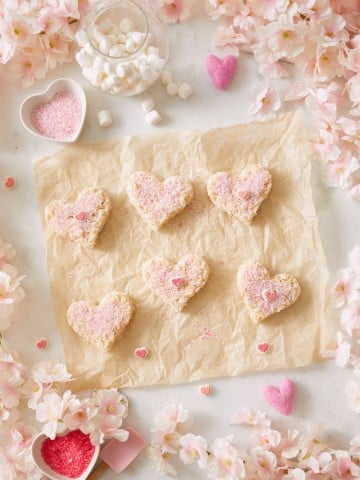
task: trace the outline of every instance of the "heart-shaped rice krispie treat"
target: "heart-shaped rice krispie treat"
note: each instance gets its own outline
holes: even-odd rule
[[[55,201],[49,204],[46,208],[45,215],[48,225],[59,234],[81,244],[86,247],[94,247],[96,243],[98,236],[105,224],[112,208],[110,200],[105,192],[101,189],[94,186],[81,191],[75,202],[71,203],[60,201]]]
[[[146,221],[153,230],[158,230],[167,222],[181,211],[190,203],[193,198],[193,188],[191,183],[185,178],[178,176],[171,176],[162,181],[156,176],[150,173],[142,171],[138,171],[131,175],[127,184],[127,193],[130,201],[144,220]]]
[[[271,174],[266,168],[258,164],[254,164],[245,168],[242,172],[240,176],[233,177],[224,172],[219,172],[211,176],[208,181],[207,186],[208,195],[215,206],[238,219],[245,224],[250,225],[263,201],[267,198],[272,186]]]
[[[166,303],[180,311],[183,309],[188,302],[205,284],[208,278],[209,272],[209,268],[206,262],[202,257],[193,254],[189,254],[185,256],[175,265],[163,258],[159,257],[149,260],[144,266],[143,275],[145,281],[153,291],[157,295]]]
[[[83,301],[79,301],[72,303],[68,309],[67,314],[68,323],[73,330],[84,339],[99,348],[105,350],[109,350],[113,345],[122,335],[132,316],[134,309],[133,303],[129,296],[125,294],[114,291],[104,297],[98,305],[90,305]]]
[[[298,281],[291,275],[282,273],[271,277],[267,269],[259,263],[253,264],[246,264],[241,270],[239,274],[239,284],[241,292],[249,309],[253,315],[256,322],[260,322],[266,318],[274,314],[283,310],[293,304],[298,299],[301,290]]]

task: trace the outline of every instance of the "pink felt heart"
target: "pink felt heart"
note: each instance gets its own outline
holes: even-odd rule
[[[107,350],[111,348],[114,343],[123,333],[132,316],[133,310],[133,304],[130,298],[126,295],[114,291],[109,294],[101,301],[99,305],[89,305],[83,301],[74,302],[70,306],[67,313],[68,322],[75,332],[86,340],[98,347]]]
[[[278,411],[284,415],[289,416],[292,412],[294,407],[296,390],[294,382],[292,380],[285,378],[280,383],[279,388],[272,385],[269,385],[264,388],[264,396],[268,403],[272,406]]]
[[[135,207],[144,220],[149,224],[152,229],[157,230],[169,220],[186,207],[193,197],[193,188],[191,183],[185,178],[178,176],[171,176],[162,181],[156,176],[147,172],[139,171],[130,176],[127,186],[127,193],[130,201]]]
[[[166,303],[181,311],[192,297],[204,286],[208,278],[209,268],[206,262],[203,258],[193,254],[185,255],[175,266],[165,259],[160,257],[149,260],[144,266],[143,275],[145,281],[154,292]],[[172,280],[181,278],[182,282],[174,282]]]
[[[262,203],[268,195],[271,189],[272,184],[270,172],[260,164],[252,164],[245,168],[242,172],[240,176],[231,176],[225,172],[219,172],[213,175],[209,178],[207,186],[208,194],[211,200],[218,208],[235,217],[245,224],[251,224],[251,223]]]
[[[279,274],[271,278],[269,271],[262,265],[258,263],[254,264],[246,264],[242,269],[239,276],[239,286],[249,309],[253,315],[255,320],[259,322],[272,315],[283,310],[291,305],[296,301],[300,294],[300,286],[298,282],[292,275],[286,274]]]
[[[236,71],[237,65],[237,58],[232,55],[228,55],[221,59],[214,55],[207,56],[206,64],[207,70],[210,77],[214,85],[219,89],[223,90],[227,88],[230,84],[233,78]]]

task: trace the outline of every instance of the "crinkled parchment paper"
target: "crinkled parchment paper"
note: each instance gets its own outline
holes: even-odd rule
[[[326,286],[328,274],[319,236],[310,183],[309,149],[300,114],[288,114],[268,122],[233,126],[206,131],[162,132],[144,136],[128,137],[118,141],[69,146],[54,156],[36,161],[35,173],[47,250],[48,270],[57,325],[62,341],[68,368],[76,378],[71,388],[78,389],[115,386],[122,387],[179,383],[209,377],[238,375],[245,372],[303,366],[316,362],[329,347],[332,337],[331,321],[326,314]],[[130,174],[138,170],[150,171],[160,176],[183,175],[193,182],[195,194],[193,202],[158,232],[154,232],[144,223],[128,200],[125,185]],[[113,289],[127,292],[134,300],[136,308],[135,314],[123,337],[109,353],[103,353],[83,340],[67,325],[66,312],[71,302],[79,299],[95,303]],[[81,190],[95,184],[107,191],[113,204],[112,212],[95,249],[85,248],[59,236],[47,227],[43,217],[46,205],[56,199],[74,201]],[[258,162],[270,169],[273,180],[273,189],[249,228],[213,206],[207,196],[205,184],[212,173],[223,170],[236,175],[251,162]],[[141,267],[150,257],[161,255],[175,262],[189,251],[205,256],[210,268],[209,281],[181,313],[174,311],[153,294],[143,280]],[[238,267],[250,259],[264,263],[273,274],[284,272],[293,274],[301,283],[302,293],[296,304],[258,325],[252,322],[237,288]],[[134,348],[145,345],[150,351],[149,358],[142,360],[134,357]],[[256,351],[256,343],[267,341],[272,348],[265,355]]]

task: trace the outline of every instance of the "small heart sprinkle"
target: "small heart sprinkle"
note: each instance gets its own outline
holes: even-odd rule
[[[40,350],[46,350],[48,346],[48,342],[46,338],[42,337],[44,338],[40,338],[36,343],[37,348]]]
[[[265,353],[269,348],[269,344],[266,342],[261,342],[263,343],[258,343],[256,346],[256,350],[261,353]]]
[[[148,356],[149,352],[147,348],[145,347],[137,347],[134,352],[136,357],[143,359],[144,359]]]
[[[213,389],[211,385],[207,384],[200,386],[199,390],[201,394],[205,396],[209,396],[213,393]]]
[[[261,294],[262,298],[266,301],[271,301],[275,299],[276,297],[276,292],[273,290],[268,289],[264,289]]]
[[[180,277],[176,277],[172,279],[171,282],[174,286],[179,287],[183,286],[185,282],[185,279],[184,279]]]
[[[239,197],[244,200],[249,200],[251,196],[251,193],[248,191],[240,191],[238,194]]]
[[[75,219],[81,221],[85,220],[87,215],[86,214],[84,211],[82,211],[80,212],[75,215]]]
[[[14,188],[16,184],[15,178],[10,176],[4,180],[4,184],[5,188],[10,189]]]

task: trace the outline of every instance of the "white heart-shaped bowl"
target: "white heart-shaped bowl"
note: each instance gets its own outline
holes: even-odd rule
[[[32,95],[26,98],[22,103],[20,107],[20,116],[22,124],[29,132],[38,137],[44,139],[66,143],[71,143],[77,140],[83,127],[85,118],[87,105],[85,92],[81,86],[75,80],[68,78],[61,78],[52,82],[44,92]],[[32,122],[32,112],[38,105],[48,103],[58,93],[64,92],[65,91],[70,91],[78,97],[81,103],[82,113],[82,117],[77,131],[71,139],[61,140],[43,135],[35,128]]]
[[[34,439],[32,443],[31,451],[34,463],[40,472],[51,480],[73,480],[75,479],[60,474],[56,472],[47,465],[44,460],[41,454],[41,447],[43,443],[48,437],[44,434],[40,432]],[[85,480],[89,475],[94,467],[99,455],[100,451],[100,445],[95,445],[94,455],[87,468],[81,476],[78,477],[74,480]],[[61,436],[65,435],[70,432],[68,430],[61,435],[56,435]]]

